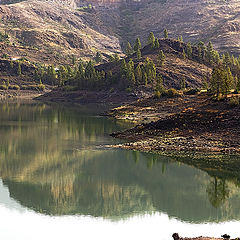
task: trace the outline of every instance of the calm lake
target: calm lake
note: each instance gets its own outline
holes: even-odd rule
[[[175,161],[170,157],[133,151],[108,149],[103,146],[121,141],[109,137],[109,133],[132,127],[130,123],[113,120],[97,116],[104,108],[96,106],[81,106],[75,107],[56,105],[51,105],[35,102],[28,103],[12,102],[0,104],[0,238],[4,240],[91,239],[113,240],[118,239],[171,239],[171,235],[176,232],[184,236],[197,236],[204,235],[220,237],[221,234],[227,233],[234,237],[240,237],[240,182],[236,179],[220,178],[188,165]]]

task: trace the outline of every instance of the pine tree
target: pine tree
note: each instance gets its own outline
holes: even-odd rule
[[[137,59],[140,60],[141,58],[141,51],[142,50],[138,49],[136,55],[137,55]]]
[[[143,77],[143,81],[146,87],[148,84],[148,79],[147,74],[148,73],[144,72]]]
[[[186,90],[186,81],[185,77],[183,77],[180,82],[180,89],[184,90],[185,88]]]
[[[22,63],[18,62],[17,75],[20,76],[22,75],[21,64]]]
[[[231,88],[233,85],[233,77],[229,67],[226,69],[225,69],[221,67],[219,68],[214,68],[212,72],[212,78],[211,76],[210,86],[213,93],[217,95],[216,96],[218,99],[220,95],[221,94],[225,96],[230,92]]]
[[[159,41],[157,37],[155,40],[155,41],[154,45],[155,49],[159,49],[160,47]]]
[[[159,92],[160,94],[164,92],[165,89],[163,85],[163,79],[161,75],[159,73],[156,77],[156,86],[155,91]]]
[[[90,60],[87,64],[86,68],[85,69],[85,77],[87,81],[87,86],[91,87],[89,88],[94,88],[94,86],[95,88],[94,83],[96,79],[96,73],[95,69],[93,65],[93,62]]]
[[[72,55],[72,64],[75,65],[77,60],[75,55]]]
[[[182,54],[184,61],[186,58],[186,54],[184,48]]]
[[[239,92],[240,90],[240,77],[238,77],[236,88],[237,92]]]
[[[136,84],[139,85],[141,83],[142,79],[143,75],[142,77],[142,72],[140,64],[138,64],[135,70],[135,74]]]
[[[77,73],[76,78],[77,86],[80,88],[84,87],[84,82],[85,76],[83,63],[81,61],[79,64]]]
[[[141,45],[140,38],[138,37],[135,42],[134,49],[134,50],[136,53],[138,49],[141,49]]]
[[[223,56],[225,56],[223,60],[223,64],[227,67],[231,65],[231,57],[229,53],[227,51],[226,55]]]
[[[134,87],[136,83],[135,76],[134,72],[130,72],[129,82],[129,86],[133,88]]]
[[[207,59],[210,64],[212,64],[214,60],[214,52],[213,47],[211,42],[210,40],[207,46]]]
[[[192,49],[191,42],[188,42],[187,45],[187,50],[186,51],[188,58],[191,58],[192,56]]]
[[[125,60],[124,57],[121,61],[120,67],[120,71],[121,79],[124,80],[126,79],[127,73],[127,65]]]
[[[154,48],[155,42],[155,37],[153,33],[154,32],[150,32],[149,36],[148,37],[148,44],[150,44],[152,48]]]
[[[135,81],[134,68],[134,63],[132,59],[131,58],[127,64],[127,75],[126,73],[127,77],[128,85],[129,86],[133,87],[135,84],[136,79]]]
[[[120,58],[118,54],[116,52],[114,55],[114,60],[116,63],[120,61]]]
[[[133,54],[133,50],[131,44],[128,42],[126,47],[125,52],[128,57],[132,55]]]
[[[108,71],[110,72],[107,72],[106,76],[107,82],[108,84],[112,85],[113,83],[113,75],[112,71]]]
[[[168,33],[167,29],[164,29],[164,38],[167,39],[168,37]]]
[[[67,68],[66,70],[65,66],[60,66],[58,73],[58,82],[59,86],[63,86],[64,84],[67,79]]]
[[[103,58],[101,53],[99,52],[97,52],[95,58],[96,63],[98,63],[102,62]]]
[[[162,67],[165,63],[166,56],[164,54],[162,50],[160,50],[158,55],[158,59],[160,63],[160,64]]]

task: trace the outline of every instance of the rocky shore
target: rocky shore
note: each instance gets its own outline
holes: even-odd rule
[[[218,102],[210,100],[208,96],[197,95],[195,96],[182,96],[171,99],[166,98],[157,100],[153,98],[147,99],[114,109],[108,115],[120,119],[135,120],[133,121],[140,123],[135,127],[122,132],[112,133],[111,136],[127,140],[129,142],[112,147],[119,147],[127,149],[133,149],[142,151],[163,152],[192,152],[217,153],[240,154],[240,109],[239,105],[232,105],[227,101]]]

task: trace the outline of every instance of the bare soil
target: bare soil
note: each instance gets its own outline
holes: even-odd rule
[[[128,140],[129,142],[114,147],[147,151],[165,152],[163,151],[188,152],[219,153],[229,153],[240,154],[240,109],[239,105],[235,106],[231,105],[226,101],[218,102],[210,100],[208,96],[200,96],[183,96],[172,99],[167,98],[158,100],[153,98],[147,99],[112,110],[108,115],[116,118],[134,120],[141,123],[135,127],[123,132],[113,133],[111,136]],[[150,120],[155,120],[150,122]]]
[[[27,100],[31,100],[40,96],[46,92],[30,90],[0,90],[0,100],[15,99]]]

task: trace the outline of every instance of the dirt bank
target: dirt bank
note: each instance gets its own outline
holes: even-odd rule
[[[111,104],[118,105],[127,103],[132,102],[140,98],[150,96],[150,94],[139,91],[135,93],[128,93],[125,91],[91,91],[82,90],[74,91],[64,91],[60,89],[56,89],[52,91],[38,97],[35,99],[47,102],[51,102],[70,103],[79,104],[98,103]]]
[[[46,92],[41,91],[29,90],[0,90],[0,100],[15,99],[27,100],[31,100],[40,96],[46,93]]]
[[[163,151],[187,152],[193,152],[240,153],[240,109],[239,105],[235,106],[229,104],[227,101],[217,102],[210,100],[208,96],[182,96],[171,99],[167,98],[158,100],[153,98],[147,99],[112,110],[108,115],[116,118],[133,120],[141,123],[134,128],[121,132],[113,133],[111,136],[129,140],[129,142],[114,147],[146,151],[165,152]]]

